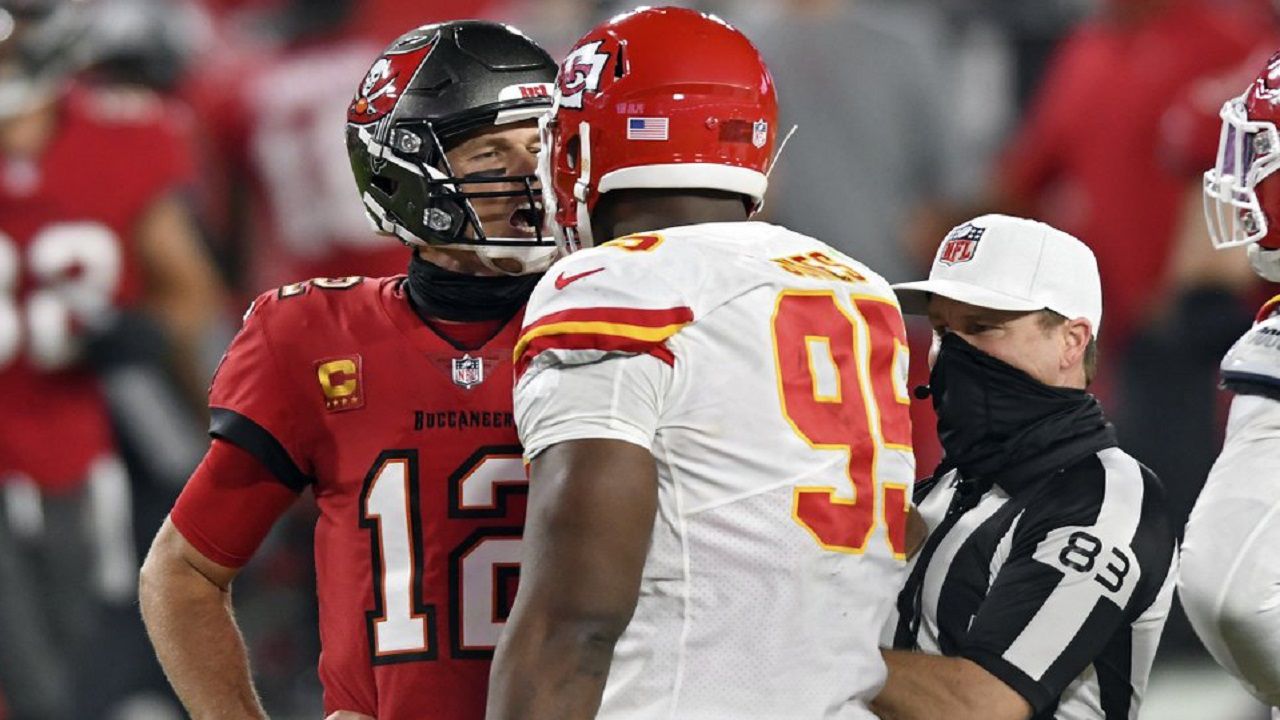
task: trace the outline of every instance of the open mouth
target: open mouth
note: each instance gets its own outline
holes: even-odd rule
[[[510,217],[509,222],[510,226],[519,232],[529,235],[536,235],[542,226],[545,215],[541,202],[531,207],[524,207],[516,209]]]

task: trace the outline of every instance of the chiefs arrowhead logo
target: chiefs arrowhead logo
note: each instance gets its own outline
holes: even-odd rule
[[[599,52],[600,48],[604,41],[601,40],[578,47],[562,63],[557,82],[557,91],[560,107],[579,109],[583,108],[583,99],[586,92],[599,92],[604,69],[610,57],[609,53]]]
[[[1255,97],[1275,103],[1280,100],[1280,51],[1269,58],[1265,73],[1256,79],[1253,93]]]
[[[410,83],[420,67],[436,44],[436,34],[403,41],[376,61],[365,76],[348,110],[348,122],[359,124],[373,123],[384,117],[394,109],[405,87]]]

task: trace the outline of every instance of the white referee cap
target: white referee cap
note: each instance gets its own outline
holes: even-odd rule
[[[1083,318],[1090,322],[1094,336],[1099,334],[1102,316],[1102,297],[1100,279],[1095,256],[1085,244],[1073,236],[1038,221],[991,213],[963,223],[949,232],[939,247],[927,280],[893,285],[904,313],[925,315],[929,297],[934,294],[977,306],[1008,311],[1033,311],[1049,309],[1070,319]]]

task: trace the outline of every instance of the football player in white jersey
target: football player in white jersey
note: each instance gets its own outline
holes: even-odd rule
[[[1280,718],[1280,642],[1280,466],[1280,299],[1279,295],[1263,306],[1253,327],[1231,348],[1222,363],[1223,386],[1234,392],[1225,443],[1189,519],[1183,544],[1178,592],[1191,623],[1217,662],[1241,680],[1251,693],[1273,707],[1273,717]],[[1225,103],[1222,109],[1223,128],[1216,167],[1205,174],[1205,208],[1212,241],[1219,248],[1247,245],[1250,262],[1261,277],[1280,282],[1280,179],[1275,172],[1280,165],[1280,56],[1278,52],[1244,94]]]
[[[494,720],[677,718],[873,718],[868,706],[886,676],[876,635],[903,580],[907,504],[915,475],[905,379],[907,344],[897,300],[881,276],[820,241],[748,218],[762,203],[776,132],[777,101],[770,76],[752,43],[720,19],[686,10],[659,7],[619,16],[585,35],[561,65],[552,112],[544,121],[541,175],[554,228],[571,254],[552,267],[533,294],[517,349],[516,419],[532,472],[521,586],[492,670],[488,717]]]

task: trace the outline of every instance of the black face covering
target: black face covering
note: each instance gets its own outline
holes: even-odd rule
[[[541,276],[537,274],[513,276],[480,276],[450,271],[424,260],[415,253],[410,263],[407,285],[411,301],[417,311],[425,317],[457,322],[471,322],[510,318],[528,299]]]
[[[1086,448],[1100,449],[1115,444],[1114,434],[1095,398],[1084,390],[1049,386],[1035,379],[1030,375],[976,348],[952,332],[942,337],[940,350],[930,375],[930,391],[937,416],[939,437],[945,452],[944,466],[958,467],[966,478],[982,477],[999,482],[1022,480],[1062,462],[1066,449],[1078,457],[1082,449],[1080,439]]]
[[[1117,444],[1114,431],[1105,419],[1097,400],[1084,390],[1056,387],[1041,383],[1028,374],[976,348],[953,333],[944,334],[930,377],[930,392],[938,419],[938,434],[946,454],[932,478],[936,481],[952,468],[959,468],[961,477],[946,514],[917,555],[916,564],[897,600],[899,618],[894,641],[895,648],[917,649],[925,574],[941,542],[964,514],[976,506],[994,482],[1012,493],[1053,475],[1083,457]]]

